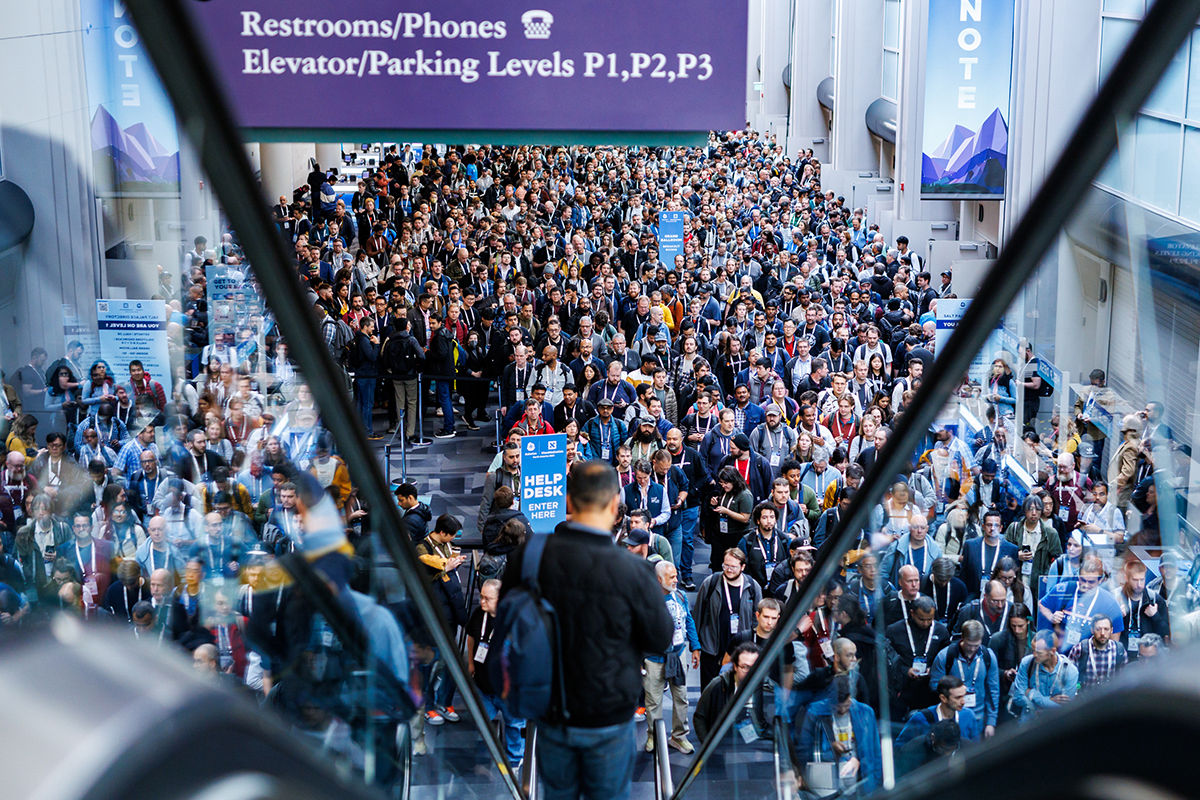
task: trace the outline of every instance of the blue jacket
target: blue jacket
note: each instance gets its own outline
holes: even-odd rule
[[[910,534],[906,533],[898,540],[888,547],[881,560],[879,574],[881,578],[897,586],[899,585],[898,574],[900,568],[909,562],[910,544]],[[934,560],[942,555],[942,547],[935,541],[933,536],[927,534],[924,547],[926,551],[924,558],[914,563],[921,574],[922,580],[929,574]]]
[[[937,705],[913,711],[909,716],[895,743],[897,749],[903,747],[907,742],[924,736],[937,718]],[[968,709],[964,709],[957,713],[957,719],[960,729],[962,739],[972,741],[978,741],[981,735],[982,730],[977,716]]]
[[[744,410],[745,422],[743,432],[749,435],[757,426],[766,422],[766,415],[764,410],[759,406],[753,403],[748,403]],[[738,409],[736,405],[729,406],[735,410],[735,414]]]
[[[1033,654],[1024,657],[1019,665],[1009,696],[1012,702],[1020,711],[1020,721],[1029,721],[1042,709],[1060,707],[1051,697],[1061,694],[1070,697],[1076,697],[1079,680],[1078,669],[1074,663],[1060,654],[1053,671],[1047,671],[1035,662]]]
[[[998,658],[986,645],[981,645],[975,659],[968,663],[960,650],[961,642],[957,642],[939,651],[930,670],[930,687],[936,691],[938,681],[947,674],[947,660],[954,656],[950,669],[953,674],[963,679],[968,692],[975,694],[975,707],[964,711],[973,710],[981,727],[997,724],[1000,688]]]
[[[860,762],[861,793],[865,795],[881,786],[882,764],[879,737],[873,710],[866,704],[852,699],[849,714],[854,735],[856,754]],[[800,733],[797,751],[802,763],[807,764],[816,761],[814,754],[819,753],[822,762],[834,762],[835,758],[826,727],[832,725],[833,701],[820,699],[810,706]]]
[[[670,508],[664,487],[651,481],[647,489],[647,499],[646,508],[652,519],[653,532],[662,535],[666,532],[666,524],[670,517]],[[642,497],[640,489],[636,481],[625,487],[624,492],[624,501],[627,507],[631,511],[642,507]]]
[[[666,651],[666,655],[678,658],[684,653],[701,649],[696,626],[689,607],[687,598],[677,589],[663,598],[674,621],[677,612],[682,612],[684,627],[684,641],[678,645],[674,644]],[[665,655],[646,654],[646,660],[662,664],[665,660]]]
[[[598,415],[587,421],[583,427],[582,432],[588,440],[585,452],[581,454],[584,460],[601,460],[603,443],[607,439],[609,451],[606,461],[616,467],[618,456],[618,449],[628,436],[626,427],[622,421],[618,420],[615,416],[611,417],[607,426],[608,436],[603,435],[606,428],[605,424]]]

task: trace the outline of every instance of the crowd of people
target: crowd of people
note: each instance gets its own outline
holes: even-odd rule
[[[120,375],[74,340],[53,364],[42,347],[6,381],[7,458],[0,487],[0,622],[13,627],[61,609],[127,626],[135,636],[193,651],[197,666],[265,698],[320,744],[361,768],[365,712],[352,696],[346,651],[303,594],[289,588],[279,557],[305,554],[360,617],[417,711],[396,698],[389,724],[410,727],[415,753],[426,752],[426,728],[459,721],[454,694],[477,690],[488,713],[501,720],[510,765],[524,759],[526,721],[512,716],[491,676],[497,609],[520,580],[521,553],[533,530],[522,512],[520,444],[525,436],[567,435],[571,517],[541,562],[545,595],[562,617],[564,704],[540,734],[542,773],[550,797],[621,797],[633,772],[633,724],[663,717],[665,691],[672,705],[669,747],[687,754],[711,732],[809,574],[818,550],[841,535],[841,521],[934,359],[937,301],[955,296],[949,269],[934,277],[903,235],[890,243],[865,213],[824,189],[812,150],[788,157],[774,139],[749,131],[713,135],[705,148],[390,147],[350,194],[337,195],[335,175],[319,168],[273,211],[332,357],[344,371],[367,435],[421,438],[423,405],[447,439],[495,418],[504,440],[485,478],[477,522],[483,549],[473,560],[454,545],[463,521],[434,514],[408,483],[395,496],[447,632],[460,633],[474,688],[457,686],[408,604],[371,585],[369,565],[378,555],[369,515],[269,314],[258,351],[209,331],[206,284],[214,267],[237,269],[253,295],[255,280],[231,234],[213,251],[201,237],[184,256],[177,289],[164,269],[160,297],[169,300],[176,374],[154,377],[136,360]],[[1065,703],[1126,667],[1167,653],[1174,626],[1195,627],[1196,594],[1179,550],[1148,562],[1143,547],[1161,545],[1158,492],[1170,488],[1184,511],[1190,448],[1174,439],[1159,402],[1112,425],[1103,372],[1094,372],[1070,421],[1041,416],[1042,383],[1033,354],[997,353],[987,377],[964,381],[959,396],[985,407],[983,428],[932,431],[844,547],[839,572],[800,621],[730,734],[740,746],[772,739],[780,725],[809,789],[869,791],[882,785],[881,726],[889,726],[901,774]],[[686,211],[682,252],[660,261],[658,212]],[[1033,486],[1023,486],[1009,470],[1020,446],[1034,454]],[[1018,384],[1023,384],[1022,430],[1014,424]],[[690,702],[686,682],[698,671],[699,700]]]

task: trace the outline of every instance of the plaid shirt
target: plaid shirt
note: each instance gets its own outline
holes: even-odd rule
[[[1112,679],[1118,671],[1127,664],[1127,655],[1119,641],[1108,640],[1104,648],[1097,649],[1094,644],[1094,639],[1090,637],[1077,644],[1069,651],[1068,656],[1079,668],[1081,687],[1087,687],[1102,684]],[[1086,651],[1086,662],[1082,660]]]

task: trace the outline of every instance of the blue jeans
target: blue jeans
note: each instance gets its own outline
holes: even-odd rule
[[[698,506],[691,508],[684,508],[682,515],[682,543],[678,557],[678,571],[680,581],[690,581],[692,577],[695,533],[698,523],[700,508]]]
[[[665,535],[672,549],[672,558],[677,571],[680,563],[682,552],[682,542],[683,538],[682,525],[677,524],[672,527],[671,522],[667,522]]]
[[[509,715],[505,706],[498,698],[482,693],[483,707],[485,715],[489,721],[493,720],[498,714],[502,716],[504,727],[504,743],[510,768],[516,771],[518,765],[523,759],[525,755],[525,740],[523,734],[527,722],[523,719],[515,718]],[[481,740],[480,749],[485,751]]]
[[[449,432],[454,430],[455,426],[454,419],[454,411],[452,397],[452,391],[453,381],[438,379],[435,384],[437,400],[443,411],[443,431]]]
[[[538,770],[545,800],[626,800],[630,797],[635,757],[635,724],[631,719],[626,723],[600,728],[583,728],[543,726],[538,728]]]
[[[379,378],[355,378],[355,386],[357,405],[366,435],[373,435],[373,410],[376,385]]]

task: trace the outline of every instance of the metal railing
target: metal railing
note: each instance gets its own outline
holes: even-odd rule
[[[783,715],[776,711],[773,721],[773,756],[775,775],[777,800],[794,800],[796,793],[796,779],[789,737]]]
[[[653,723],[652,732],[654,744],[654,780],[656,800],[668,800],[674,794],[674,786],[669,757],[667,729],[664,717],[660,716]]]

